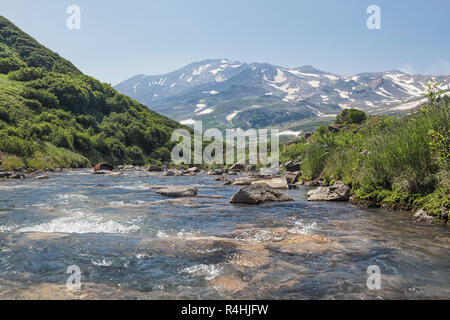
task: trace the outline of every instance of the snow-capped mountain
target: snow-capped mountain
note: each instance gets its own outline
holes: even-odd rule
[[[228,128],[236,127],[245,128],[280,127],[288,132],[300,128],[307,121],[324,122],[332,118],[343,109],[352,107],[362,109],[370,113],[395,113],[414,108],[422,98],[428,82],[438,81],[444,90],[450,89],[450,76],[435,76],[411,75],[398,71],[374,73],[364,73],[353,76],[343,76],[320,71],[309,65],[293,69],[276,66],[265,63],[243,63],[222,59],[194,63],[176,71],[163,75],[154,76],[138,75],[115,86],[117,90],[134,98],[158,112],[168,116],[185,124],[192,124],[194,120],[203,120],[205,126]]]

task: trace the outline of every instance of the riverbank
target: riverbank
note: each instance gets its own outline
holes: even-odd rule
[[[348,109],[342,113],[334,124],[317,128],[314,133],[308,133],[304,137],[281,147],[281,162],[297,161],[301,169],[300,180],[309,185],[332,185],[337,181],[342,181],[351,188],[351,199],[353,203],[366,207],[383,207],[391,210],[416,211],[423,209],[438,221],[447,222],[450,203],[450,121],[449,98],[441,98],[430,90],[428,103],[419,108],[416,113],[400,118],[385,116],[366,116],[362,111]]]

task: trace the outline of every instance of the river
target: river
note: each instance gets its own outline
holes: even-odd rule
[[[309,188],[284,191],[296,201],[256,206],[238,206],[229,204],[229,199],[239,189],[204,175],[178,177],[148,176],[141,172],[129,172],[117,177],[91,174],[91,170],[73,170],[51,175],[49,180],[0,181],[0,299],[445,299],[450,297],[450,232],[446,226],[414,223],[410,213],[391,212],[380,209],[365,210],[343,203],[307,203],[304,197]],[[195,185],[199,191],[197,198],[170,199],[158,195],[149,189],[149,184]],[[69,290],[66,285],[69,265],[80,269],[80,290]],[[368,266],[376,266],[380,269],[379,286],[368,288]]]

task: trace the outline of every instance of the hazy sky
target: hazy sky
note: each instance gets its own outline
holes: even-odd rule
[[[450,74],[450,0],[369,0],[226,0],[130,0],[126,1],[86,0],[0,0],[0,13],[42,43],[71,61],[84,72],[106,82],[115,84],[137,74],[157,74],[169,72],[192,62],[210,58],[227,58],[244,62],[267,62],[287,67],[307,65],[338,74],[348,75],[369,71],[384,71],[396,69],[414,73],[439,74]],[[368,5],[377,4],[381,9],[381,30],[369,30],[366,25]],[[81,10],[81,30],[69,30],[66,26],[67,15],[66,10],[69,5],[78,5]]]

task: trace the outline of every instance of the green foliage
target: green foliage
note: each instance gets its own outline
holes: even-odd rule
[[[0,73],[7,74],[10,72],[18,70],[27,66],[26,64],[19,59],[14,57],[8,57],[4,58],[0,58]]]
[[[301,140],[296,144],[281,146],[281,162],[301,157],[302,161],[303,178],[315,179],[323,172],[325,181],[331,184],[339,179],[351,187],[356,201],[362,201],[395,209],[409,210],[423,208],[430,214],[440,217],[441,207],[450,207],[450,172],[449,168],[450,140],[450,117],[449,98],[441,96],[435,85],[429,85],[431,92],[426,93],[429,101],[412,114],[399,118],[382,116],[368,117],[361,123],[362,117],[354,117],[356,113],[344,110],[339,122],[347,124],[337,132],[330,132],[327,126],[318,127],[309,141]]]
[[[45,76],[47,73],[44,68],[36,68],[33,67],[29,68],[23,68],[15,71],[9,72],[8,76],[10,80],[16,81],[20,81],[25,82],[39,79]]]
[[[350,108],[352,109],[346,109],[344,110],[337,116],[336,121],[337,124],[360,124],[365,121],[367,117],[365,113],[363,111],[356,109]]]
[[[0,15],[0,71],[9,75],[0,75],[0,152],[20,156],[26,165],[33,163],[34,167],[55,165],[72,166],[87,165],[91,162],[107,161],[116,164],[132,164],[141,165],[151,160],[169,160],[173,143],[169,141],[173,130],[181,126],[176,122],[157,114],[134,100],[117,92],[110,86],[83,74],[70,63],[46,48],[24,33]]]

